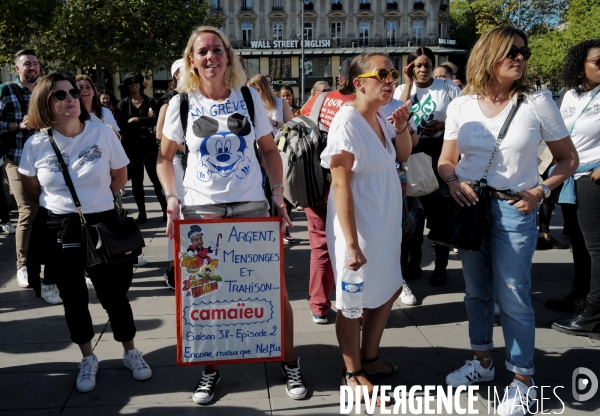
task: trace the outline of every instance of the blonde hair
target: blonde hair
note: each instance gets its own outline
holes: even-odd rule
[[[317,81],[313,86],[311,89],[310,94],[310,96],[311,98],[315,96],[317,92],[316,90],[317,88],[322,86],[326,86],[330,87],[330,86],[329,82],[325,81]]]
[[[259,74],[252,77],[248,80],[247,85],[257,90],[265,107],[267,111],[272,111],[276,109],[276,99],[266,78],[262,75]]]
[[[177,90],[182,93],[189,93],[199,89],[202,81],[196,70],[191,65],[190,61],[194,53],[193,48],[196,38],[203,33],[212,33],[219,36],[225,48],[228,60],[224,79],[226,87],[230,89],[239,88],[245,85],[246,80],[246,76],[243,68],[239,61],[234,54],[229,40],[225,34],[215,27],[209,26],[200,26],[193,31],[189,39],[183,55],[183,65],[180,71],[180,78],[177,86]]]
[[[468,61],[466,71],[467,85],[463,91],[463,95],[477,95],[483,97],[488,96],[488,89],[490,85],[496,78],[495,72],[498,64],[505,58],[513,43],[515,36],[518,36],[522,38],[526,46],[528,46],[528,40],[526,34],[522,31],[516,28],[509,26],[504,26],[492,30],[483,35],[477,42],[473,48]],[[522,75],[519,79],[514,81],[509,94],[511,98],[515,96],[519,93],[523,93],[528,96],[534,89],[528,84],[527,67],[526,61]]]

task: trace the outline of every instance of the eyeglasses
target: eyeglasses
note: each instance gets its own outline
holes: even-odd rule
[[[383,68],[379,68],[369,73],[365,73],[357,76],[360,78],[366,78],[373,77],[377,78],[380,82],[387,82],[391,76],[393,78],[395,83],[399,79],[400,75],[399,71],[394,69],[392,70],[388,70]]]
[[[61,102],[65,100],[68,93],[74,99],[79,99],[81,94],[79,89],[70,89],[69,91],[59,90],[52,93],[50,95],[56,98],[57,100]]]
[[[332,90],[328,89],[323,89],[319,91],[317,92],[329,92]]]
[[[506,57],[513,60],[517,58],[518,54],[522,54],[524,61],[527,61],[531,56],[531,52],[530,48],[526,47],[518,48],[517,46],[513,45],[512,45],[507,54]]]
[[[591,63],[595,65],[600,68],[600,59],[596,59],[598,60],[587,60],[584,62],[588,63]]]
[[[129,80],[129,81],[127,85],[138,84],[140,83],[138,79],[133,79]]]

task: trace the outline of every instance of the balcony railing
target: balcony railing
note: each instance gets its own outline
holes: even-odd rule
[[[455,41],[446,39],[437,39],[421,37],[417,38],[415,37],[411,39],[395,39],[381,38],[364,40],[356,39],[331,39],[331,48],[374,48],[397,47],[409,47],[408,44],[410,41],[411,47],[420,46],[430,46],[453,47],[455,46]],[[232,47],[236,49],[242,49],[251,48],[251,41],[235,40],[231,42]],[[256,41],[262,41],[264,45],[267,40],[272,44],[273,39],[256,39]],[[298,42],[298,48],[301,46]]]
[[[418,2],[414,2],[414,4],[413,8],[416,10],[423,10],[425,6],[424,2],[420,2],[420,1]]]

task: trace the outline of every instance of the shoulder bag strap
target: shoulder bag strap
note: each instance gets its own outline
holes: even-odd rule
[[[182,161],[184,172],[184,178],[187,165],[187,161],[189,153],[189,148],[186,141],[186,135],[188,119],[189,105],[189,95],[186,93],[180,93],[180,121],[183,129],[184,153]]]
[[[319,128],[323,127],[322,130],[325,128],[321,125],[320,120],[320,113],[325,100],[329,92],[323,93],[325,92],[321,92],[317,97],[314,102],[309,116],[315,123],[319,125]]]
[[[453,99],[453,98],[450,94],[447,82],[447,80],[444,80],[444,84],[447,94],[449,97],[450,103]]]
[[[77,210],[81,219],[82,223],[86,223],[82,212],[81,205],[76,192],[68,170],[68,167],[65,163],[61,153],[53,137],[52,128],[48,130],[49,139],[57,158],[60,170],[64,178],[66,184],[70,192]]]
[[[487,179],[489,171],[492,165],[493,160],[498,150],[501,143],[505,137],[510,124],[512,121],[517,111],[521,105],[525,97],[523,93],[519,93],[516,105],[512,108],[503,125],[498,135],[494,149],[483,176],[480,182],[482,186],[487,186]]]

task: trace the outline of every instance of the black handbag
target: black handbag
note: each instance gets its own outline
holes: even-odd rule
[[[88,224],[82,211],[80,202],[62,155],[52,135],[52,129],[48,130],[50,142],[57,157],[59,166],[80,217],[82,229],[82,240],[86,253],[86,268],[102,264],[108,265],[135,260],[141,253],[145,243],[140,230],[134,219],[126,216],[126,211],[117,212],[116,217],[97,224]]]
[[[447,183],[442,187],[434,197],[433,206],[434,208],[428,217],[429,239],[439,245],[471,251],[478,251],[483,241],[490,206],[489,202],[490,190],[487,185],[487,177],[494,158],[513,118],[524,99],[523,95],[519,94],[516,105],[512,108],[499,133],[490,160],[482,177],[479,181],[474,181],[469,184],[477,194],[479,200],[475,205],[467,206],[460,206],[450,194]]]

